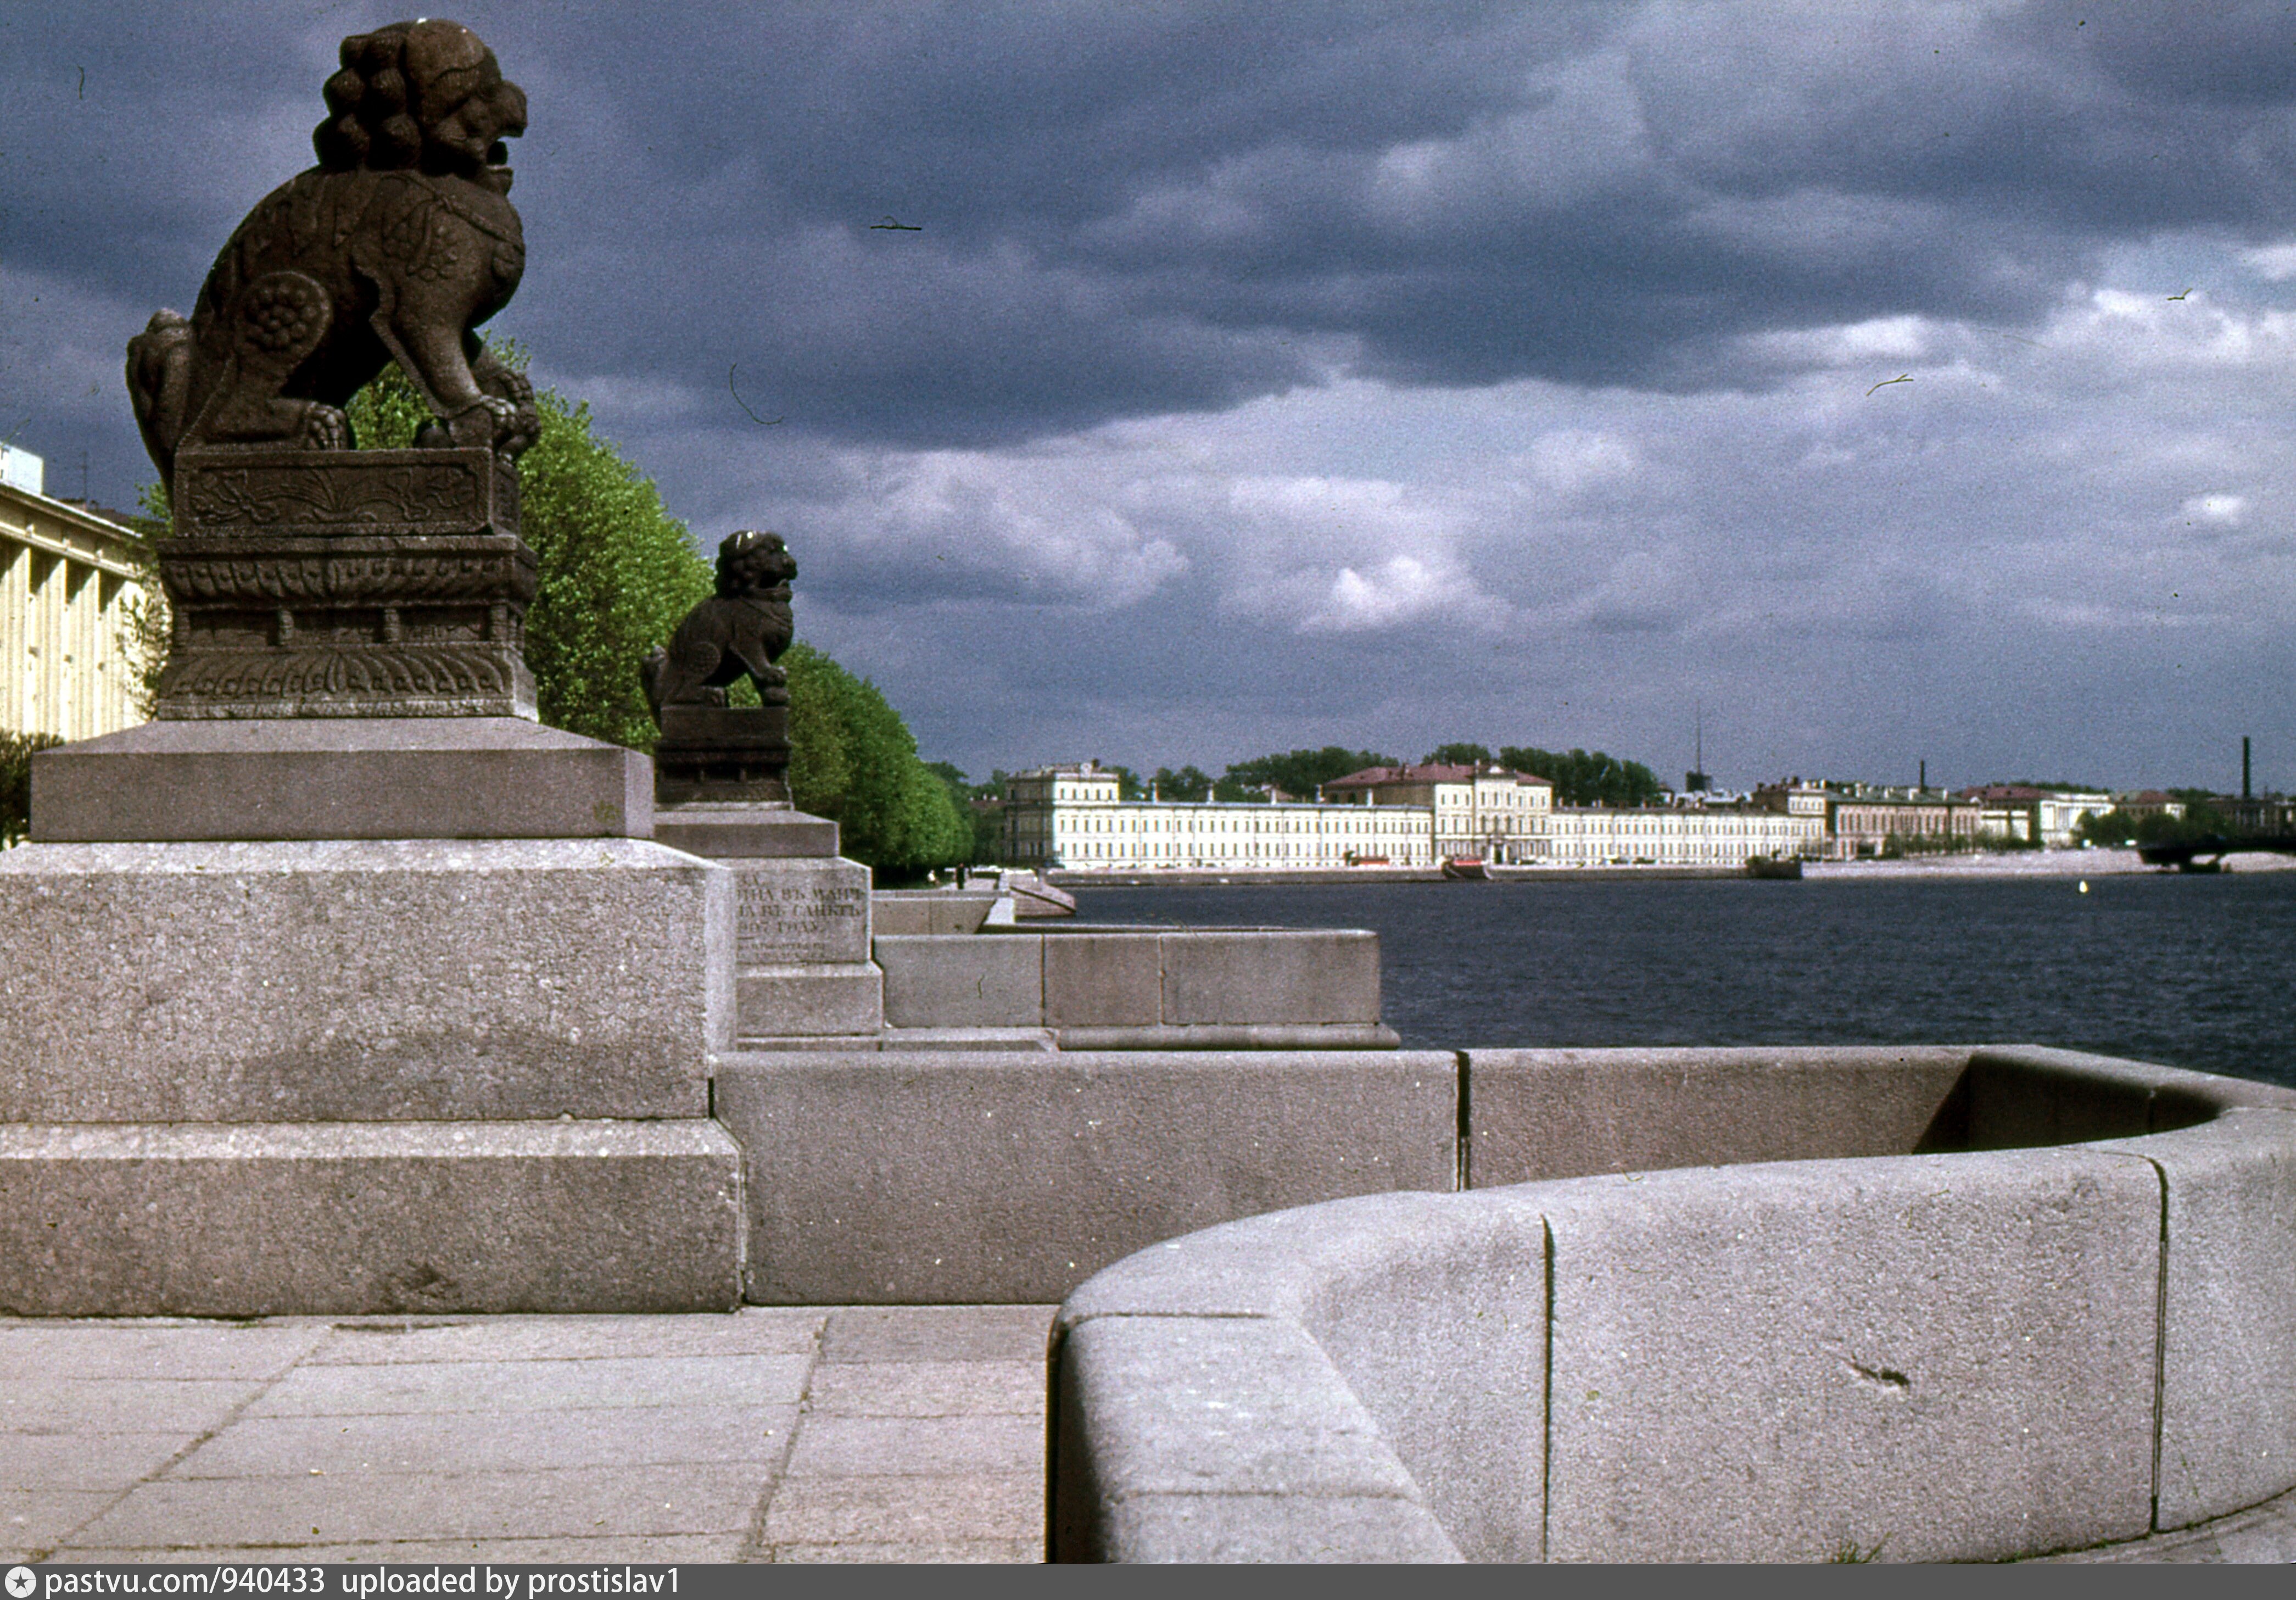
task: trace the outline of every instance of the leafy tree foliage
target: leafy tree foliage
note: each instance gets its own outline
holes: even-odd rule
[[[1177,772],[1168,767],[1158,767],[1152,783],[1156,792],[1163,800],[1188,802],[1200,802],[1210,799],[1215,781],[1194,765],[1186,765]]]
[[[522,537],[537,555],[540,587],[527,617],[524,653],[536,679],[538,712],[546,725],[648,751],[658,737],[638,677],[640,662],[713,587],[712,565],[695,550],[686,525],[669,515],[654,484],[593,431],[588,409],[545,390],[536,395],[542,423],[538,439],[520,459]],[[972,825],[941,779],[919,760],[914,737],[879,691],[800,641],[782,660],[791,677],[791,795],[800,808],[839,822],[843,853],[896,878],[965,859],[972,846]],[[409,448],[430,415],[416,390],[394,364],[357,396],[347,408],[357,444],[363,448]],[[148,693],[166,665],[168,619],[163,603],[130,626]],[[146,532],[164,536],[169,512],[163,487],[145,490]],[[525,354],[504,341],[492,347],[509,364],[523,368]],[[756,702],[747,683],[735,685],[734,700]]]
[[[919,760],[914,736],[873,685],[850,674],[824,653],[800,641],[781,660],[790,679],[792,758],[789,776],[792,800],[800,808],[838,820],[843,853],[879,869],[881,879],[911,876],[966,859],[973,843],[971,826],[961,817],[944,779]]]
[[[1453,743],[1440,745],[1423,758],[1428,764],[1479,766],[1488,766],[1496,759],[1488,748],[1478,743]]]
[[[1216,798],[1241,800],[1272,787],[1298,798],[1312,798],[1320,784],[1369,767],[1398,765],[1392,758],[1370,751],[1328,746],[1260,757],[1229,765],[1218,784]]]
[[[520,459],[521,533],[539,563],[539,589],[527,616],[524,652],[536,680],[538,712],[548,725],[643,751],[652,749],[657,734],[637,676],[644,654],[668,639],[687,611],[712,590],[712,569],[695,550],[686,525],[668,513],[655,485],[592,431],[589,410],[545,390],[536,397],[542,421],[539,438]],[[409,448],[430,415],[417,391],[394,363],[356,397],[348,410],[356,439],[364,448]],[[524,354],[505,341],[494,349],[511,365],[524,367]]]
[[[2226,816],[2205,804],[2188,802],[2185,816],[2179,817],[2160,813],[2135,816],[2119,811],[2085,813],[2075,825],[2074,835],[2079,840],[2097,846],[2148,845],[2229,835],[2233,831]]]
[[[943,783],[957,816],[970,825],[970,850],[961,858],[966,866],[992,865],[1000,859],[1004,848],[1004,791],[1008,775],[1001,769],[994,770],[988,782],[974,784],[952,762],[939,761],[926,763],[927,769]]]
[[[1575,748],[1567,752],[1554,752],[1533,747],[1507,746],[1498,751],[1496,759],[1503,766],[1548,779],[1554,786],[1554,801],[1562,805],[1623,808],[1648,803],[1660,798],[1665,790],[1654,773],[1643,763],[1621,760],[1601,751],[1589,752]]]
[[[14,845],[28,833],[31,759],[39,751],[59,745],[64,742],[53,734],[40,733],[20,734],[0,729],[0,849]]]

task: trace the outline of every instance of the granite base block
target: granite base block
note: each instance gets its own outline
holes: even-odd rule
[[[883,974],[873,963],[741,968],[736,978],[739,1010],[739,1039],[877,1035],[883,1022]]]
[[[2151,1164],[2128,1155],[2079,1150],[2028,1151],[1705,1169],[1575,1180],[1533,1189],[1554,1241],[1546,1550],[1549,1560],[1752,1562],[1822,1561],[1851,1546],[1899,1561],[2005,1558],[2141,1534],[2150,1526],[2161,1186]]]
[[[644,841],[390,841],[270,843],[31,844],[0,854],[0,1122],[221,1122],[704,1116],[707,1054],[732,1041],[734,883],[724,869]]]
[[[727,859],[723,862],[734,875],[736,900],[736,962],[742,969],[813,964],[865,964],[871,956],[871,871],[864,865],[835,857],[822,858]]]
[[[998,934],[964,936],[885,936],[873,941],[876,960],[885,973],[886,1022],[894,1027],[1035,1028],[1044,1026],[1043,934]]]
[[[155,722],[44,752],[32,764],[31,838],[37,842],[213,841],[646,837],[654,812],[651,764],[637,752],[512,717],[381,718],[348,718]]]
[[[2211,1122],[2169,1136],[2136,1138],[2102,1147],[2144,1155],[2159,1166],[2166,1188],[2167,1229],[2157,1528],[2176,1529],[2229,1514],[2284,1492],[2296,1478],[2296,1109],[2231,1109]]]
[[[693,801],[654,808],[652,835],[657,842],[711,859],[833,858],[839,854],[839,833],[836,822],[801,812],[786,803]]]
[[[0,1127],[0,1313],[46,1317],[347,1315],[373,1313],[642,1312],[725,1310],[738,1303],[743,1218],[738,1150],[718,1124],[694,1120],[644,1123],[598,1121]]]
[[[1474,1125],[1469,1159],[1470,1184],[1478,1188],[1602,1173],[1760,1161],[1906,1154],[1920,1148],[1971,1058],[1967,1046],[1471,1050],[1465,1055]]]
[[[1006,1050],[885,1051],[870,1054],[755,1054],[720,1057],[714,1082],[714,1112],[745,1149],[752,1214],[749,1297],[758,1303],[1050,1302],[1110,1262],[1152,1243],[1226,1220],[1311,1202],[1398,1189],[1450,1189],[1456,1174],[1456,1063],[1447,1053],[1039,1054]]]

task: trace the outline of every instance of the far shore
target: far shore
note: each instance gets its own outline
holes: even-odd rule
[[[2174,873],[2143,862],[2133,848],[2000,851],[1882,860],[1805,862],[1804,881],[1837,882],[1918,879],[2085,878]],[[1437,868],[1340,867],[1300,869],[1051,870],[1041,874],[1046,882],[1066,889],[1297,884],[1332,884],[1441,881]],[[1637,882],[1680,879],[1745,879],[1742,870],[1735,867],[1637,866],[1554,867],[1518,866],[1496,867],[1490,881],[1511,882]],[[2242,874],[2296,870],[2296,857],[2256,852],[2226,857],[2220,871]]]

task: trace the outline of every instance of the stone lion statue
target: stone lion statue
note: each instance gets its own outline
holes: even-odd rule
[[[745,675],[752,680],[765,706],[787,705],[786,673],[775,664],[794,637],[789,587],[798,570],[781,537],[769,532],[742,530],[728,536],[718,547],[715,594],[696,606],[680,623],[667,648],[652,651],[642,669],[643,685],[658,722],[664,706],[680,704],[726,705],[726,688]]]
[[[523,272],[521,222],[505,197],[512,181],[503,141],[525,130],[526,100],[475,34],[454,21],[426,20],[395,24],[343,40],[340,70],[324,86],[329,114],[313,135],[320,162],[264,198],[218,254],[189,319],[163,308],[128,346],[127,380],[140,428],[154,461],[170,481],[176,451],[188,445],[275,444],[324,450],[349,445],[342,406],[390,360],[396,359],[438,419],[419,441],[430,446],[486,446],[512,456],[533,442],[538,422],[527,381],[488,354],[472,331],[508,302]]]

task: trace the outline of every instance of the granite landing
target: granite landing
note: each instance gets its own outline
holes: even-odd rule
[[[753,1307],[733,1315],[0,1321],[0,1562],[1039,1562],[1044,1553],[1046,1306]],[[2053,1558],[2105,1563],[2284,1563],[2296,1558],[2296,1494],[2181,1532]]]
[[[1045,1350],[1051,1306],[754,1309],[726,1315],[0,1322],[0,1562],[1037,1562],[1044,1549]]]

